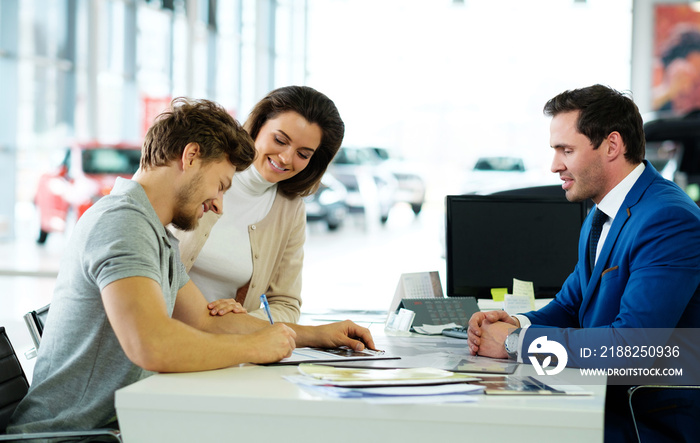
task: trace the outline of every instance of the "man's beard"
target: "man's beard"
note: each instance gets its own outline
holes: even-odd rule
[[[193,213],[185,213],[185,210],[193,204],[194,196],[199,190],[201,182],[204,174],[200,171],[192,180],[190,184],[185,188],[179,190],[175,202],[176,206],[173,214],[172,225],[181,230],[186,231],[194,230],[199,224],[198,211],[201,205],[196,206]]]

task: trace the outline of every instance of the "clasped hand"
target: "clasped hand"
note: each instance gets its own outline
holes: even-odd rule
[[[468,346],[472,355],[478,355],[496,358],[508,358],[504,345],[505,339],[510,332],[519,326],[519,321],[502,310],[498,311],[477,312],[471,316],[468,325]]]

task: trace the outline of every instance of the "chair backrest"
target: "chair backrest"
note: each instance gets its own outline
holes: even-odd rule
[[[4,432],[8,424],[10,417],[19,403],[28,392],[29,386],[24,372],[7,335],[4,327],[0,326],[0,434]]]
[[[24,315],[24,319],[35,347],[38,350],[50,305],[50,304],[36,310],[28,313]]]

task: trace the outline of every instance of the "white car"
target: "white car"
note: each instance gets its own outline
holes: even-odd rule
[[[329,167],[329,171],[344,185],[347,190],[346,202],[350,211],[363,212],[368,216],[374,211],[382,223],[386,223],[390,211],[396,202],[398,187],[398,183],[393,174],[382,166],[382,159],[372,150],[365,148],[357,148],[341,147]]]
[[[378,166],[388,171],[396,178],[398,187],[396,195],[396,200],[410,204],[412,211],[417,215],[421,212],[426,196],[426,185],[419,166],[403,159],[385,148],[373,147],[367,149],[374,151],[382,161]]]
[[[476,194],[485,195],[508,190],[537,186],[557,184],[561,183],[557,175],[545,170],[527,168],[522,158],[511,156],[485,156],[477,159],[472,170],[467,172],[460,188],[460,194]]]

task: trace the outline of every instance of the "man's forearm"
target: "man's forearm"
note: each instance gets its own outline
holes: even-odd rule
[[[214,333],[222,333],[245,334],[252,333],[270,325],[269,321],[263,320],[247,314],[230,313],[222,316],[212,316],[207,314],[207,318],[204,318],[198,328],[204,331]]]

